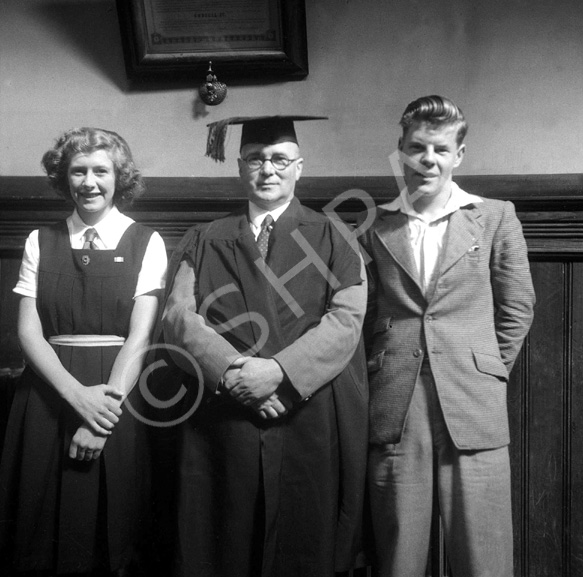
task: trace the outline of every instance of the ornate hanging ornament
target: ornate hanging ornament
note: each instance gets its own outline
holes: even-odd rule
[[[206,78],[206,82],[199,87],[199,96],[204,103],[208,105],[217,105],[224,101],[227,94],[227,86],[218,80],[212,69],[212,61],[209,61],[209,67]]]

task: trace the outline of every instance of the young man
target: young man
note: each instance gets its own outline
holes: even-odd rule
[[[249,200],[244,209],[187,233],[177,253],[178,265],[163,319],[166,342],[179,347],[194,357],[204,381],[205,398],[194,416],[182,425],[178,498],[178,574],[186,576],[262,577],[332,577],[335,571],[347,571],[352,566],[358,545],[366,466],[367,412],[366,370],[360,334],[366,307],[366,284],[360,258],[328,218],[302,206],[293,194],[303,166],[292,118],[271,117],[256,119],[230,119],[217,126],[222,135],[229,124],[243,123],[238,173]],[[214,129],[210,138],[216,145]]]
[[[430,536],[434,475],[450,564],[455,577],[510,577],[513,573],[508,420],[506,400],[508,377],[532,321],[534,297],[522,228],[511,203],[477,197],[460,189],[452,180],[453,171],[463,160],[467,125],[461,110],[447,98],[432,96],[417,99],[408,106],[400,121],[403,131],[399,144],[406,186],[397,199],[378,208],[377,218],[361,239],[372,261],[369,266],[369,308],[365,329],[369,355],[370,411],[369,483],[379,576],[386,577],[424,577]]]

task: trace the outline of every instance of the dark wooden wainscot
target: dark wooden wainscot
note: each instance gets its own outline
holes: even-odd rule
[[[515,528],[515,575],[532,577],[583,576],[583,385],[583,175],[566,175],[490,176],[465,176],[457,179],[462,187],[473,193],[514,202],[527,240],[537,298],[535,321],[512,375],[509,390],[512,437],[511,453],[513,469],[513,509]],[[14,381],[23,365],[15,337],[17,299],[11,291],[17,279],[19,264],[26,236],[33,229],[66,216],[71,209],[48,191],[43,177],[0,177],[0,419],[5,420]],[[135,203],[129,214],[139,221],[154,227],[162,234],[170,252],[190,224],[212,220],[242,204],[244,200],[235,178],[149,178],[147,195]],[[347,200],[335,207],[335,212],[349,222],[365,207],[362,198],[375,203],[383,202],[399,194],[394,179],[387,177],[336,178],[314,177],[300,180],[298,195],[307,205],[320,210],[336,205],[334,199],[344,193]],[[450,575],[437,521],[429,563],[434,577]]]

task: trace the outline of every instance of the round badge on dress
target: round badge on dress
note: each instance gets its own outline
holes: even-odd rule
[[[81,260],[84,265],[88,265],[90,262],[90,257],[87,255],[83,255]]]

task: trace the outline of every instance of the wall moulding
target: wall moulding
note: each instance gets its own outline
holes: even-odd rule
[[[583,258],[583,174],[564,174],[559,175],[526,175],[460,176],[455,179],[466,190],[485,197],[512,201],[522,222],[530,253],[534,259],[539,255]],[[146,179],[147,192],[126,212],[138,221],[156,228],[166,240],[169,249],[173,249],[180,237],[192,224],[211,221],[240,206],[246,200],[236,177],[150,177]],[[0,251],[22,251],[26,237],[31,230],[43,224],[53,222],[67,216],[72,207],[49,189],[45,177],[2,176],[0,180]],[[347,199],[334,209],[340,217],[350,222],[354,220],[357,213],[366,209],[365,198],[369,206],[385,202],[397,196],[399,191],[395,177],[305,177],[298,183],[297,196],[307,205],[318,210],[331,206],[335,198],[350,191]]]

